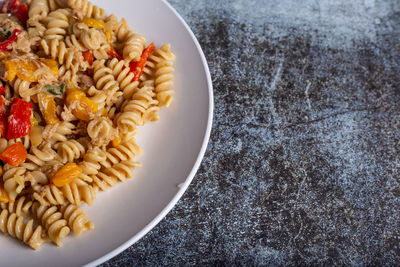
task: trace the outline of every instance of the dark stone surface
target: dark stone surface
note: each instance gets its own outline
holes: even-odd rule
[[[286,265],[291,264],[400,265],[400,156],[400,86],[400,2],[396,0],[303,0],[169,0],[188,23],[201,43],[209,63],[214,85],[215,101],[215,119],[210,143],[204,160],[189,190],[164,220],[140,241],[118,256],[107,262],[103,266],[126,265]]]

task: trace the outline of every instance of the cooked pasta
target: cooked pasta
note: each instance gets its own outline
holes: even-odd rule
[[[87,127],[87,132],[89,136],[91,139],[91,143],[95,146],[101,147],[106,146],[117,136],[118,132],[114,129],[112,121],[110,119],[102,117],[98,117],[91,121],[89,123]]]
[[[59,64],[65,66],[66,69],[71,69],[75,71],[86,67],[86,64],[83,59],[82,53],[75,47],[71,48],[67,48],[65,42],[57,39],[53,39],[49,41],[42,40],[41,43],[44,53],[52,58],[57,60]]]
[[[44,19],[48,15],[49,11],[49,7],[48,0],[32,0],[29,10],[29,18],[30,22],[37,21]]]
[[[22,80],[22,79],[17,78],[11,82],[10,85],[13,87],[15,95],[27,101],[30,101],[30,97],[40,92],[39,88],[35,87],[32,88],[32,84],[31,82]]]
[[[136,90],[139,83],[138,81],[132,82],[133,77],[134,79],[134,74],[131,72],[127,66],[129,62],[121,60],[120,62],[117,58],[115,58],[108,62],[108,67],[111,69],[115,79],[118,81],[120,89],[123,91],[123,97],[126,99],[130,99]]]
[[[144,37],[138,34],[131,32],[129,32],[126,37],[127,38],[123,41],[125,42],[123,50],[123,56],[125,60],[132,61],[130,60],[138,61],[144,48],[146,47],[146,41]]]
[[[44,206],[55,205],[63,205],[66,201],[64,196],[61,190],[56,186],[52,184],[47,184],[49,185],[45,185],[37,190],[33,192],[32,197],[34,199],[40,203],[40,205]]]
[[[31,207],[33,203],[31,199],[26,197],[27,196],[21,196],[16,199],[15,202],[7,203],[9,204],[4,203],[0,203],[0,207],[4,210],[4,209],[8,210],[9,213],[14,213],[18,216],[28,217],[31,213]]]
[[[3,209],[0,214],[0,230],[5,234],[7,234],[20,240],[32,248],[36,250],[40,248],[40,247],[44,241],[42,238],[42,228],[40,225],[34,228],[34,222],[31,218],[25,225],[23,216],[19,216],[15,213],[10,213],[5,209]]]
[[[28,170],[32,170],[30,171],[36,170],[40,167],[44,166],[46,162],[53,160],[57,157],[57,153],[51,148],[51,144],[47,143],[41,150],[37,147],[32,147],[31,149],[31,153],[28,154],[26,158],[25,162],[19,166],[24,167]]]
[[[148,121],[148,119],[144,117],[147,116],[148,118],[148,110],[154,106],[156,106],[158,102],[153,99],[153,91],[145,87],[135,93],[130,101],[126,102],[122,107],[122,111],[117,117],[117,121],[118,129],[123,133],[135,130],[136,126],[140,126],[144,125],[145,120]],[[157,112],[158,108],[152,111]],[[157,116],[153,118],[157,121]]]
[[[10,201],[14,201],[17,197],[19,193],[21,193],[24,188],[25,184],[24,175],[26,173],[26,169],[22,167],[19,167],[5,166],[4,169],[3,177],[4,187],[5,190],[8,194]]]
[[[95,29],[92,28],[87,31],[82,33],[80,37],[80,41],[86,50],[94,50],[98,49],[103,45],[106,43],[106,38],[105,34],[102,31]]]
[[[67,225],[67,221],[64,219],[62,214],[57,206],[52,206],[46,207],[39,204],[41,203],[35,202],[32,207],[32,212],[35,217],[39,220],[44,227],[50,239],[58,246],[62,246],[62,239],[70,233],[70,229]]]
[[[173,96],[173,91],[168,89],[173,85],[173,70],[174,72],[173,63],[170,61],[166,60],[162,61],[156,65],[155,82],[155,90],[157,98],[159,102],[160,106],[169,106],[172,100]]]
[[[106,96],[106,105],[111,106],[117,102],[119,97],[123,95],[123,92],[121,92],[118,83],[112,74],[112,70],[104,65],[104,60],[97,60],[93,63],[94,69],[94,73],[93,78],[97,88],[98,92],[97,94],[101,94]]]
[[[65,36],[67,32],[66,29],[68,28],[69,24],[69,18],[72,14],[70,10],[68,9],[59,9],[49,13],[49,14],[44,20],[46,24],[47,29],[45,32],[44,38],[48,40],[51,40],[56,39],[60,40],[64,39]]]
[[[1,12],[9,11],[12,15],[0,14],[0,43],[7,43],[0,48],[0,231],[7,235],[17,238],[34,249],[38,249],[43,242],[51,241],[58,246],[62,246],[63,239],[72,232],[79,235],[94,228],[94,223],[90,221],[82,206],[94,206],[97,194],[131,178],[133,169],[142,165],[135,159],[143,152],[134,139],[141,126],[160,119],[161,106],[169,106],[173,98],[174,55],[169,44],[158,46],[147,42],[144,36],[132,30],[125,19],[119,20],[115,14],[107,15],[105,10],[86,0],[31,0],[26,2],[28,9],[24,14],[15,14],[19,8],[7,9],[7,5]],[[14,3],[20,5],[20,0]]]
[[[83,203],[85,203],[89,205],[89,206],[93,205],[96,196],[96,192],[92,186],[90,185],[79,185],[75,183],[71,183],[63,186],[62,191],[67,201],[68,202],[73,204],[79,206]]]
[[[86,0],[68,0],[67,2],[69,7],[73,8],[76,13],[78,17],[82,18],[87,17],[92,17],[96,19],[104,19],[106,15],[106,14],[105,10],[94,5],[90,2]]]
[[[90,230],[94,228],[94,226],[93,222],[89,221],[88,220],[88,216],[82,209],[77,206],[70,204],[69,205],[65,205],[61,207],[61,211],[63,215],[63,218],[67,220],[68,224],[68,226],[72,229],[75,234],[79,236],[80,235],[85,231]]]
[[[68,162],[72,162],[82,157],[85,152],[85,149],[82,144],[75,140],[69,140],[57,144],[56,143],[55,148],[57,148],[57,152],[60,158],[61,162],[65,163]]]

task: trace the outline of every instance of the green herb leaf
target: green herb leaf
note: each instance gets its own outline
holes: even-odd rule
[[[54,95],[62,95],[64,93],[65,85],[66,84],[61,84],[61,85],[57,87],[58,86],[47,85],[45,86],[45,90]]]

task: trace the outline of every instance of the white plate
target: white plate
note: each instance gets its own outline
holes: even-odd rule
[[[133,179],[98,194],[95,204],[91,207],[84,207],[95,224],[95,229],[78,237],[72,235],[64,240],[64,246],[59,248],[50,243],[43,245],[39,251],[34,251],[9,237],[0,236],[0,266],[58,266],[97,265],[107,260],[121,252],[137,241],[155,226],[172,208],[187,189],[199,166],[207,145],[211,128],[213,105],[212,83],[206,61],[202,51],[192,32],[183,20],[167,2],[158,0],[111,0],[96,0],[95,3],[121,18],[125,17],[134,30],[159,46],[164,43],[171,43],[173,52],[178,56],[175,65],[175,98],[170,108],[161,110],[161,121],[140,127],[137,142],[145,151],[138,159],[144,166],[135,170]]]

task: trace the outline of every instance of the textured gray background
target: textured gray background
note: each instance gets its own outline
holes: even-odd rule
[[[162,222],[140,241],[104,265],[232,265],[343,264],[351,265],[400,264],[400,187],[399,183],[400,165],[399,151],[400,147],[400,80],[399,76],[400,46],[400,1],[396,0],[264,0],[169,0],[191,27],[202,46],[208,61],[214,85],[215,101],[215,119],[210,143],[204,160],[191,186],[177,205]]]

